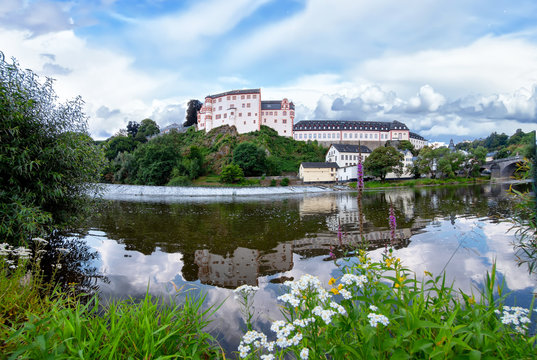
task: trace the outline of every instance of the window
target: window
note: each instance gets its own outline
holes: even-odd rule
[[[227,118],[227,114],[225,112],[224,114],[224,118]]]
[[[285,111],[283,111],[283,115],[287,115],[287,112]]]
[[[277,123],[277,119],[274,119],[274,123]]]
[[[246,125],[246,121],[244,121],[244,125]]]
[[[242,117],[242,113],[239,113],[239,117]]]
[[[285,133],[286,133],[286,130],[282,131]]]
[[[355,138],[358,138],[358,134],[356,132],[355,134]]]
[[[312,138],[312,134],[307,134],[309,135],[308,138],[311,139]]]
[[[264,120],[264,123],[266,123],[266,117]]]
[[[363,134],[361,132],[360,134],[360,138],[362,139],[363,138]]]
[[[220,105],[218,110],[222,110],[222,105],[221,107]]]
[[[251,113],[249,111],[248,116],[251,116]]]
[[[254,94],[252,95],[253,99],[256,99],[256,94]]]
[[[233,95],[232,98],[234,100],[236,100],[236,95]]]
[[[347,133],[344,133],[344,137],[346,140],[347,136]]]
[[[245,99],[245,95],[241,95],[241,99]]]
[[[323,133],[323,138],[326,138],[326,133]]]
[[[231,98],[232,97],[228,95],[227,98],[227,100],[230,100]]]
[[[251,104],[249,103],[247,103],[247,108],[250,108]]]
[[[247,99],[250,99],[251,97],[249,93],[247,96]]]
[[[242,106],[242,108],[245,108],[245,103],[243,103]]]
[[[288,122],[286,121],[288,120],[284,119],[281,121],[285,124]]]
[[[253,122],[255,125],[256,121],[256,120],[254,120]]]
[[[221,102],[222,100],[222,98],[218,98],[218,102]]]

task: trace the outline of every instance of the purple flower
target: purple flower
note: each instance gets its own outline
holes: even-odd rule
[[[392,243],[392,245],[395,240],[395,232],[397,227],[395,213],[394,214],[394,209],[392,204],[390,204],[389,217],[390,234]]]
[[[358,189],[362,189],[364,188],[363,173],[363,167],[361,157],[361,153],[358,157],[357,172],[357,187]]]

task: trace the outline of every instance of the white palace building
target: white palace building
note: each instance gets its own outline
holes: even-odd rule
[[[292,137],[295,113],[295,105],[287,99],[262,101],[261,96],[261,89],[246,89],[244,90],[235,90],[213,95],[206,96],[205,101],[198,113],[197,129],[207,132],[217,127],[225,125],[234,126],[239,134],[260,130],[260,125],[266,125],[276,130],[280,136]]]

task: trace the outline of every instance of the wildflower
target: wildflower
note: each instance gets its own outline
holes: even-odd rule
[[[276,359],[273,357],[275,356],[271,354],[267,354],[265,355],[261,355],[260,358],[262,360],[272,360]]]
[[[351,298],[352,296],[352,294],[348,291],[346,289],[342,289],[339,291],[340,293],[343,297],[343,298],[347,300]]]
[[[354,283],[356,286],[361,287],[366,281],[367,283],[367,277],[364,275],[359,275],[359,276],[352,274],[344,274],[342,278],[341,279],[341,283],[345,285],[351,285]]]
[[[361,159],[361,154],[358,158],[357,171],[357,188],[360,190],[364,188],[363,173],[363,167]]]
[[[67,255],[70,251],[69,249],[63,248],[57,248],[56,250],[65,255],[66,253]]]
[[[240,296],[241,297],[247,297],[253,294],[259,290],[259,287],[255,286],[245,285],[241,285],[243,286],[240,286],[234,290],[233,289],[235,299],[236,299]]]
[[[48,241],[42,238],[38,237],[31,239],[35,242],[40,243],[45,245],[48,244]]]
[[[473,295],[472,297],[468,298],[468,302],[471,306],[472,305],[476,303],[475,298]]]
[[[377,327],[378,323],[380,323],[386,326],[389,324],[389,320],[386,316],[379,314],[374,313],[370,313],[367,317],[368,317],[370,324],[373,327]]]
[[[309,353],[309,349],[307,348],[303,348],[300,353],[300,356],[301,360],[304,360],[308,359]]]
[[[397,227],[395,213],[394,214],[394,209],[392,204],[390,204],[389,216],[390,236],[392,242],[392,246],[395,239],[395,232]]]
[[[333,285],[336,281],[336,279],[332,277],[331,277],[328,283],[329,285]]]
[[[338,295],[339,294],[339,290],[337,288],[333,288],[329,290],[335,295]]]
[[[371,311],[376,311],[379,309],[374,305],[370,305],[369,308]]]

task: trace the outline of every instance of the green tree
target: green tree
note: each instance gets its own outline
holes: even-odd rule
[[[142,120],[138,129],[138,131],[135,137],[135,140],[143,143],[147,142],[147,137],[160,133],[160,131],[159,127],[156,122],[150,119],[146,119]]]
[[[140,126],[141,125],[134,121],[129,121],[129,122],[126,129],[129,136],[133,138],[136,137],[138,131]]]
[[[133,152],[135,164],[134,170],[135,174],[134,179],[135,183],[146,185],[164,185],[169,182],[173,168],[181,161],[181,155],[170,142],[162,141],[151,141],[140,146]]]
[[[233,152],[233,163],[237,164],[243,171],[245,176],[255,176],[260,175],[264,173],[266,169],[266,155],[264,150],[258,147],[252,143],[245,142],[238,145]]]
[[[432,178],[436,178],[437,161],[436,154],[433,149],[429,147],[425,147],[420,150],[417,159],[414,165],[415,167],[415,172],[425,176],[429,176]]]
[[[384,180],[388,172],[401,172],[402,170],[404,156],[393,147],[390,146],[386,147],[380,147],[375,149],[364,161],[364,169],[367,174],[370,174],[383,180]]]
[[[477,148],[471,150],[467,156],[464,163],[462,167],[465,172],[467,177],[474,176],[478,176],[479,174],[480,167],[484,164],[486,159],[487,149],[482,146],[478,146]]]
[[[83,102],[80,97],[62,104],[57,103],[51,79],[42,80],[30,70],[22,70],[16,60],[8,64],[0,51],[0,239],[13,244],[26,242],[33,236],[44,235],[55,228],[73,225],[83,211],[88,209],[88,192],[97,190],[96,183],[99,178],[99,172],[104,164],[103,153],[94,143],[87,133],[87,119],[83,111]]]
[[[225,183],[236,183],[241,182],[244,178],[243,170],[237,165],[232,163],[233,164],[226,165],[222,170],[220,176],[220,182]]]
[[[407,150],[408,150],[414,155],[416,155],[417,154],[413,144],[408,140],[402,140],[401,142],[400,140],[397,146],[397,149],[402,151]]]
[[[198,111],[202,108],[203,103],[198,100],[194,99],[193,99],[188,102],[187,107],[186,116],[186,120],[183,125],[185,127],[191,126],[192,125],[197,124],[197,115]]]
[[[112,160],[116,158],[119,153],[126,152],[130,152],[135,149],[137,144],[132,137],[124,136],[114,136],[109,138],[104,145],[104,151],[105,155],[108,160]]]

